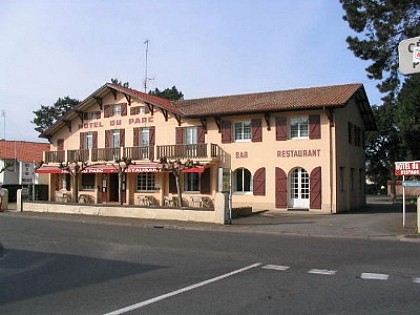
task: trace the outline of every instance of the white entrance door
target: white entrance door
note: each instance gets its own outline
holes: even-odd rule
[[[296,168],[291,172],[290,181],[290,207],[292,208],[309,209],[309,188],[310,190],[309,181],[309,175],[305,169],[301,168]]]

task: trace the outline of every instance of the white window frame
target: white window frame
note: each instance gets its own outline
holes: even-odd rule
[[[304,116],[300,117],[295,117],[290,119],[289,126],[289,135],[290,139],[308,139],[309,137],[309,117],[307,116]]]
[[[120,134],[120,130],[112,130],[111,133],[111,147],[114,148],[119,148],[121,144],[120,141],[121,139]]]
[[[137,192],[146,192],[155,191],[157,190],[156,183],[156,174],[154,173],[139,173],[137,176]]]
[[[121,116],[122,111],[122,107],[121,104],[115,104],[117,105],[113,105],[112,110],[112,116]]]
[[[201,177],[199,173],[190,172],[188,173],[184,173],[184,192],[196,193],[198,192],[199,193],[200,192],[201,182]],[[196,186],[196,187],[193,186],[197,185]]]
[[[234,141],[237,142],[251,142],[252,136],[252,134],[251,121],[237,121],[239,122],[234,122],[233,127],[233,131]]]
[[[87,132],[85,135],[85,148],[88,149],[92,149],[93,147],[93,132]]]
[[[233,183],[232,187],[235,194],[251,194],[253,193],[252,180],[252,175],[250,171],[248,169],[244,168],[237,168],[233,173],[233,177],[232,179]],[[246,177],[245,172],[248,172],[249,176],[249,182],[250,183],[246,182]],[[238,180],[241,180],[240,185],[240,190],[238,190]],[[249,190],[245,190],[245,187],[248,186],[249,184]],[[242,177],[238,178],[239,174],[240,171],[241,176]]]
[[[198,128],[196,127],[186,127],[185,130],[185,144],[197,144],[198,142]]]

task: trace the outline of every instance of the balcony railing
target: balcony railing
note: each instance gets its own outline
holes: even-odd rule
[[[120,160],[122,156],[121,153],[121,148],[99,148],[95,149],[91,149],[92,153],[92,162],[107,161],[111,161]]]
[[[151,162],[154,158],[154,146],[142,146],[140,147],[130,147],[124,148],[124,155],[125,157],[129,157],[133,160],[151,160]]]
[[[62,150],[58,151],[45,151],[44,160],[45,163],[58,163],[65,162],[66,159],[65,156],[66,151]]]
[[[89,161],[89,149],[81,149],[77,150],[67,150],[67,160],[65,161],[72,162],[85,162]]]
[[[220,158],[221,154],[221,150],[219,146],[215,144],[195,144],[191,145],[176,145],[152,146],[131,147],[119,148],[107,148],[85,149],[73,150],[51,151],[44,151],[44,162],[49,163],[74,162],[110,162],[124,158],[122,157],[130,158],[135,161],[151,161],[158,160],[163,157],[185,159],[192,159],[211,160]]]
[[[157,146],[157,160],[163,157],[185,159],[210,159],[219,158],[221,151],[218,145],[212,144],[188,144],[190,145],[173,145]],[[208,147],[210,145],[210,151]]]

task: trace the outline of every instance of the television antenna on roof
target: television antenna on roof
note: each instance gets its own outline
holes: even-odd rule
[[[144,88],[144,92],[147,93],[147,87],[148,81],[153,80],[153,78],[149,78],[148,75],[148,53],[150,40],[148,38],[144,43],[146,46],[145,63],[145,71]]]

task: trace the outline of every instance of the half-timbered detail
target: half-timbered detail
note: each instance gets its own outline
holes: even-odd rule
[[[232,182],[232,207],[250,206],[255,210],[273,210],[278,211],[305,210],[313,212],[333,213],[352,210],[363,206],[365,202],[363,180],[354,180],[363,178],[364,160],[363,146],[364,132],[376,128],[372,112],[362,84],[353,84],[185,100],[171,101],[122,86],[107,83],[89,96],[41,135],[51,142],[51,150],[44,152],[44,164],[37,172],[49,175],[49,199],[54,202],[64,202],[63,195],[74,193],[75,175],[79,201],[100,204],[122,203],[127,206],[148,207],[170,207],[179,205],[177,183],[182,193],[184,206],[192,207],[211,208],[218,189]],[[166,172],[159,162],[164,159],[183,162],[192,161],[194,166],[183,170],[175,178],[172,172]],[[80,167],[79,174],[69,176],[72,165]],[[220,178],[221,174],[232,174],[230,179]]]

